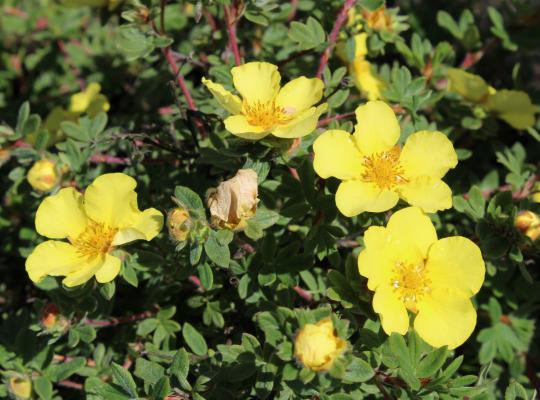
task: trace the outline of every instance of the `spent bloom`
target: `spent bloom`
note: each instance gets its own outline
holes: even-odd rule
[[[324,85],[321,79],[301,77],[295,79],[280,87],[281,76],[276,65],[264,62],[251,62],[231,69],[234,86],[240,96],[234,94],[225,89],[222,85],[203,78],[202,82],[210,91],[219,104],[232,114],[224,122],[226,129],[233,134],[246,139],[255,140],[261,139],[270,134],[282,138],[298,138],[310,134],[316,127],[319,117],[328,108],[326,103],[315,106],[322,98]]]
[[[175,240],[181,242],[187,240],[192,224],[188,211],[182,207],[176,207],[169,212],[167,216],[167,225],[170,237]]]
[[[58,184],[59,180],[59,175],[57,171],[55,162],[54,161],[46,159],[36,161],[33,165],[29,170],[27,174],[27,180],[34,190],[41,192],[47,192],[51,190]]]
[[[24,375],[17,374],[9,378],[9,383],[8,387],[11,394],[17,399],[23,400],[31,398],[32,394],[32,381],[28,376]]]
[[[300,331],[295,339],[294,345],[296,358],[306,367],[315,371],[326,371],[330,369],[335,359],[343,353],[347,346],[347,342],[336,334],[331,318],[326,318],[314,324],[306,324]]]
[[[258,200],[258,190],[257,173],[251,169],[240,169],[234,177],[219,184],[217,188],[209,191],[207,203],[210,210],[211,218],[211,222],[214,227],[236,230],[241,230],[245,228],[248,219],[254,216],[256,212]]]
[[[356,123],[354,135],[342,130],[328,130],[318,137],[314,143],[314,169],[319,176],[325,179],[332,176],[341,180],[336,195],[336,207],[346,216],[354,216],[364,212],[383,212],[395,206],[400,198],[412,205],[420,207],[426,212],[433,212],[450,208],[452,204],[451,189],[441,180],[448,170],[457,166],[457,155],[451,142],[443,133],[432,131],[420,131],[409,136],[402,149],[397,143],[400,135],[399,124],[393,111],[387,104],[381,101],[370,101],[356,109]]]
[[[476,312],[470,298],[478,292],[483,284],[485,273],[485,266],[480,250],[477,245],[465,237],[455,236],[438,240],[434,226],[428,217],[417,207],[408,207],[393,214],[385,227],[371,226],[364,235],[365,248],[358,257],[358,265],[360,274],[368,279],[368,288],[375,292],[373,299],[373,308],[380,316],[383,329],[388,335],[394,332],[404,335],[407,331],[409,326],[408,310],[416,315],[414,319],[414,328],[423,340],[435,347],[447,346],[451,349],[456,348],[466,341],[473,331],[476,323]]]
[[[459,94],[466,100],[479,105],[486,110],[493,113],[499,118],[503,120],[515,129],[527,129],[533,126],[535,121],[535,107],[532,103],[528,94],[522,91],[502,89],[503,90],[497,90],[487,84],[482,77],[456,68],[450,68],[448,71],[448,90]]]
[[[99,176],[87,188],[84,195],[71,188],[63,188],[56,194],[45,198],[37,210],[35,224],[38,233],[51,239],[67,239],[67,241],[57,240],[48,240],[38,245],[28,257],[26,261],[26,269],[32,282],[39,282],[46,276],[65,276],[62,283],[69,287],[80,285],[86,282],[95,275],[98,282],[103,283],[112,281],[120,271],[121,259],[111,254],[116,247],[136,240],[152,240],[160,231],[163,224],[163,214],[153,207],[140,212],[137,204],[136,181],[131,177],[122,173],[112,173]]]

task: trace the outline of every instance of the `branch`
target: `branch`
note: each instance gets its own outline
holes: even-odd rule
[[[328,62],[334,46],[336,42],[341,28],[347,18],[348,11],[356,4],[356,0],[345,0],[344,4],[337,17],[332,30],[329,36],[328,41],[329,46],[325,50],[321,56],[318,70],[316,75],[319,79],[321,77]]]
[[[323,127],[329,125],[332,121],[337,120],[347,119],[355,116],[355,112],[349,112],[347,113],[341,114],[337,114],[333,116],[322,119],[319,121],[317,126],[318,128]]]
[[[107,319],[109,320],[96,320],[88,319],[82,320],[84,324],[95,327],[108,327],[136,321],[145,319],[153,316],[155,314],[149,310],[144,312],[140,313],[129,316]]]
[[[236,31],[237,17],[237,8],[234,4],[229,6],[224,6],[224,11],[226,19],[227,28],[229,39],[229,47],[234,57],[235,65],[237,66],[241,65],[241,59],[238,47]]]

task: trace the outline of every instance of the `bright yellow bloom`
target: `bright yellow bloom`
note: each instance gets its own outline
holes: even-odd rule
[[[476,311],[469,299],[478,292],[483,284],[485,273],[485,266],[479,247],[468,239],[460,236],[450,237],[438,240],[435,229],[429,218],[417,207],[409,207],[393,213],[388,222],[387,227],[371,226],[364,235],[365,248],[358,257],[359,273],[368,279],[368,288],[375,292],[373,299],[373,308],[380,316],[383,329],[388,335],[394,332],[404,335],[408,331],[409,321],[408,310],[415,314],[414,328],[423,340],[435,347],[448,346],[451,350],[464,343],[473,331],[476,323]]]
[[[482,77],[456,68],[450,68],[448,71],[448,90],[459,94],[465,99],[471,102],[476,103],[506,122],[515,129],[528,129],[534,125],[536,109],[532,103],[528,94],[522,91],[504,89],[499,91],[488,85]]]
[[[295,347],[295,357],[306,367],[315,371],[326,371],[330,369],[335,359],[341,355],[347,346],[347,342],[338,336],[335,331],[331,318],[326,318],[314,324],[307,324],[301,329],[296,338],[294,343]]]
[[[257,140],[263,138],[269,134],[282,138],[296,138],[308,135],[315,129],[320,116],[327,108],[327,102],[315,107],[322,97],[325,84],[319,79],[302,77],[292,80],[280,88],[281,77],[277,66],[264,62],[251,62],[231,69],[234,86],[241,97],[226,90],[222,85],[203,78],[202,83],[208,88],[219,104],[233,115],[224,120],[226,130],[244,139]]]
[[[110,109],[110,105],[106,97],[102,94],[100,94],[101,89],[101,85],[97,83],[90,83],[84,91],[75,94],[70,97],[70,101],[69,112],[80,114],[81,113],[87,113],[91,118],[102,111],[106,112]]]
[[[26,260],[26,269],[32,282],[39,282],[46,276],[65,276],[62,283],[69,287],[83,284],[95,275],[98,282],[103,283],[112,281],[120,271],[121,260],[111,253],[116,247],[136,240],[152,240],[160,231],[163,224],[163,214],[152,207],[141,212],[137,204],[136,181],[131,177],[122,173],[112,173],[98,176],[82,195],[73,188],[64,188],[54,195],[48,197],[42,202],[37,210],[35,224],[38,233],[52,239],[65,239],[69,241],[49,240],[38,245]]]
[[[452,204],[451,190],[441,179],[449,170],[457,165],[457,155],[451,142],[443,133],[427,131],[417,132],[409,136],[403,148],[396,144],[400,135],[399,124],[393,111],[387,104],[381,101],[370,101],[356,109],[357,124],[353,135],[341,130],[328,130],[314,141],[314,169],[319,176],[325,179],[332,176],[342,180],[336,194],[336,206],[345,216],[354,216],[363,212],[382,212],[393,208],[400,198],[412,205],[418,206],[426,212],[433,212],[450,208]]]
[[[9,382],[9,391],[14,395],[16,399],[24,400],[26,399],[30,399],[32,394],[32,382],[29,377],[17,375],[10,377]]]
[[[59,178],[58,174],[56,170],[56,164],[50,160],[44,159],[42,160],[36,161],[30,169],[27,174],[27,180],[34,190],[42,192],[46,192],[51,190],[58,184]]]
[[[530,210],[526,210],[519,213],[515,220],[515,225],[517,229],[534,241],[540,237],[540,216]]]
[[[351,72],[354,78],[354,82],[360,92],[369,100],[375,100],[382,99],[382,95],[381,92],[385,84],[374,70],[370,62],[361,57],[357,57],[354,61],[351,67]]]

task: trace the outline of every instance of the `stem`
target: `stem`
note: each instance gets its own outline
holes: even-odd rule
[[[70,380],[63,380],[56,383],[57,385],[68,388],[78,390],[83,390],[83,385],[80,383],[75,382]]]
[[[160,0],[160,31],[162,35],[165,34],[165,6],[166,0]]]
[[[146,311],[141,313],[140,313],[129,316],[107,319],[109,320],[95,320],[87,319],[82,322],[88,325],[98,327],[108,327],[136,321],[145,319],[150,317],[154,315],[154,313],[150,311]]]
[[[290,22],[295,19],[296,14],[298,6],[298,0],[291,0],[290,2],[291,6],[291,10],[287,18],[288,22]]]
[[[308,291],[304,289],[299,286],[294,286],[293,289],[299,296],[308,302],[312,302],[313,300],[313,296]]]
[[[329,36],[328,41],[329,46],[326,49],[321,56],[318,70],[316,75],[319,79],[321,77],[328,62],[334,46],[336,42],[341,28],[347,18],[348,11],[356,4],[356,0],[345,0],[344,4],[337,17],[332,30]]]
[[[197,108],[192,97],[186,84],[183,76],[180,71],[172,54],[170,46],[163,49],[163,53],[176,79],[178,84],[181,89],[183,94],[186,99],[189,109],[195,111],[197,110]]]
[[[114,164],[125,165],[130,164],[130,159],[128,158],[121,157],[111,156],[104,154],[94,154],[96,155],[91,156],[89,161],[95,163],[101,163]]]
[[[350,112],[342,114],[337,114],[334,116],[328,117],[320,120],[318,123],[317,127],[323,127],[330,124],[333,121],[341,120],[343,119],[347,119],[355,116],[355,112]]]
[[[241,65],[241,59],[238,47],[236,31],[236,27],[237,21],[236,22],[237,14],[237,8],[233,5],[223,7],[226,19],[227,28],[229,39],[229,45],[230,49],[233,54],[236,66]]]

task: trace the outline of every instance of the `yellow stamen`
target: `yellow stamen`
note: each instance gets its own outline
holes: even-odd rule
[[[111,249],[112,241],[118,229],[109,227],[104,224],[89,220],[87,227],[76,239],[70,241],[76,247],[79,254],[84,257],[93,258],[108,253]]]
[[[413,264],[397,262],[393,271],[394,273],[391,280],[391,283],[398,296],[409,310],[416,312],[416,303],[422,296],[430,292],[431,290],[430,286],[431,282],[426,271],[424,262]]]
[[[276,126],[285,124],[292,119],[291,112],[289,112],[284,108],[277,105],[274,100],[267,102],[263,102],[257,101],[251,104],[244,101],[242,108],[243,112],[248,122],[252,125],[261,127],[265,130],[269,130]]]
[[[370,182],[375,184],[381,189],[390,189],[399,184],[407,182],[407,181],[403,175],[404,173],[403,169],[399,161],[401,150],[399,146],[395,146],[390,150],[364,157],[364,162],[363,164],[365,169],[362,175],[362,179],[366,182]]]

